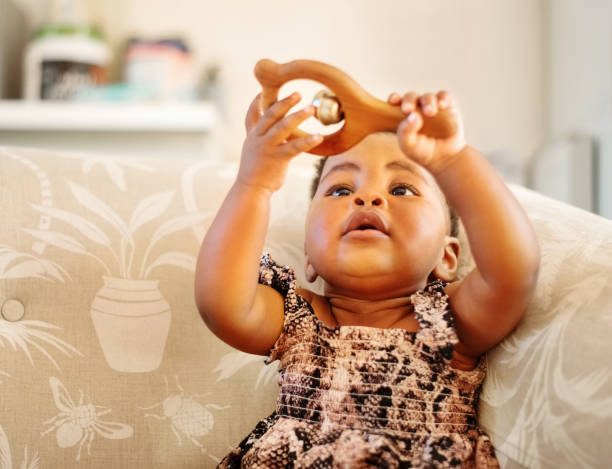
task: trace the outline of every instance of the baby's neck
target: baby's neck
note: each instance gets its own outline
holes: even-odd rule
[[[338,295],[329,295],[327,299],[331,309],[331,315],[336,321],[338,325],[346,325],[365,326],[381,328],[403,328],[411,330],[415,330],[418,326],[413,316],[413,309],[410,296],[379,300],[363,300],[355,299]]]

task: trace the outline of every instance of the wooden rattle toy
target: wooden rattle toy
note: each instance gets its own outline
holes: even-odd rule
[[[296,60],[281,65],[269,59],[262,59],[256,65],[254,71],[256,77],[262,86],[261,102],[262,110],[266,110],[277,100],[280,87],[287,82],[296,79],[310,79],[326,85],[329,89],[318,92],[312,103],[316,109],[316,116],[323,124],[327,125],[344,120],[344,125],[337,131],[324,137],[323,143],[310,150],[310,153],[325,156],[341,153],[355,145],[368,135],[375,132],[388,130],[395,131],[400,122],[406,117],[399,107],[378,99],[368,93],[356,82],[340,69],[321,62],[308,60]],[[423,127],[420,132],[436,138],[442,138],[453,135],[456,131],[455,120],[446,118],[447,110],[441,110],[434,117],[423,116]],[[299,138],[310,134],[298,129],[291,138]]]

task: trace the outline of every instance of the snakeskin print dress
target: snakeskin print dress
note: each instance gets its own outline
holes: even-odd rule
[[[284,329],[269,355],[268,361],[280,360],[279,373],[280,391],[275,412],[263,420],[218,466],[224,468],[392,468],[499,467],[490,439],[478,428],[476,410],[480,386],[485,374],[486,361],[482,359],[473,371],[463,371],[450,367],[449,362],[457,339],[443,283],[436,281],[410,297],[420,328],[419,332],[358,326],[328,327],[316,317],[310,304],[297,294],[293,269],[277,265],[264,254],[260,271],[260,283],[273,287],[285,297],[285,316]]]

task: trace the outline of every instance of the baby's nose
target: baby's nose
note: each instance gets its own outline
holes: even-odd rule
[[[364,206],[368,205],[379,206],[383,205],[384,199],[380,195],[376,194],[370,194],[366,195],[357,195],[354,200],[354,203],[359,206]]]

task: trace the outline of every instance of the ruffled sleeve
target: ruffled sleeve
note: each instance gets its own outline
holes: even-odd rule
[[[292,267],[286,266],[282,266],[276,263],[271,257],[269,253],[264,253],[261,258],[260,262],[259,283],[273,288],[281,294],[285,298],[289,297],[293,300],[296,296],[296,286],[295,273]]]
[[[259,283],[273,288],[281,294],[284,298],[284,327],[278,339],[269,352],[266,363],[270,363],[280,358],[291,342],[293,334],[291,331],[295,332],[292,323],[298,320],[300,316],[309,310],[308,305],[304,299],[296,293],[296,279],[294,269],[288,266],[282,266],[271,259],[269,253],[264,253],[261,258],[260,264]]]
[[[436,280],[428,285],[424,290],[414,293],[411,298],[414,307],[415,317],[421,326],[416,338],[421,342],[423,352],[446,361],[452,358],[454,347],[458,340],[454,325],[454,320],[448,297],[444,290],[446,284],[440,280]]]

